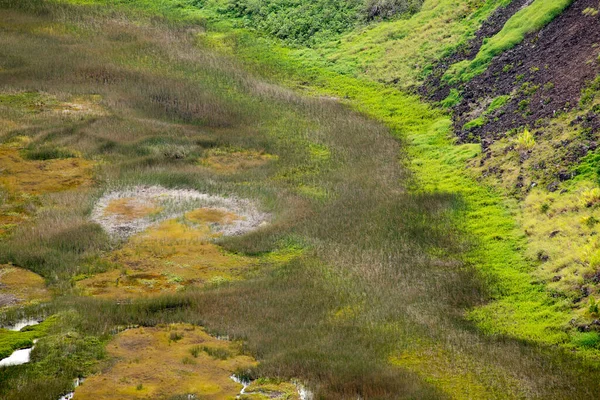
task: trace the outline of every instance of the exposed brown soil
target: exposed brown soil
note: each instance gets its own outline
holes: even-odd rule
[[[583,88],[600,73],[600,64],[597,59],[599,51],[597,47],[600,43],[600,15],[592,16],[582,14],[587,7],[598,7],[598,0],[575,0],[572,5],[542,30],[527,37],[523,43],[495,58],[485,73],[475,78],[460,88],[463,93],[463,101],[455,108],[454,119],[456,131],[463,142],[482,140],[484,150],[489,143],[509,130],[528,125],[533,128],[541,119],[552,117],[577,105]],[[497,31],[512,14],[523,4],[523,0],[517,0],[508,7],[498,10],[478,34],[466,50],[452,58],[452,62],[474,56],[483,38]],[[492,99],[498,96],[512,94],[512,98],[503,108],[488,116],[485,125],[467,130],[462,129],[464,124],[480,115]],[[449,94],[449,87],[444,87],[434,90],[435,84],[440,84],[439,79],[450,63],[441,63],[422,91],[432,99],[440,100]]]

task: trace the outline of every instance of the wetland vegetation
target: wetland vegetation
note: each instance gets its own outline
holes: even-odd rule
[[[0,324],[6,327],[26,317],[45,321],[16,331],[0,328],[0,359],[35,343],[29,364],[0,368],[1,399],[58,399],[74,390],[74,399],[229,399],[343,399],[518,398],[595,399],[600,387],[600,338],[589,320],[599,313],[592,293],[584,308],[543,280],[552,268],[539,255],[545,244],[522,217],[545,219],[571,194],[555,200],[535,192],[520,204],[502,187],[476,177],[481,144],[451,140],[453,122],[445,106],[462,101],[463,86],[452,87],[451,100],[432,105],[408,90],[423,84],[438,60],[463,47],[487,18],[509,1],[318,1],[301,8],[293,1],[161,0],[0,0]],[[522,20],[524,15],[536,15],[543,1],[537,0],[513,18],[482,51],[484,62],[469,64],[479,69],[505,37],[522,37],[553,19]],[[587,174],[585,202],[576,209],[594,210],[600,195]],[[508,104],[509,95],[484,108],[489,118]],[[589,86],[585,113],[595,106],[595,86]],[[569,3],[549,0],[556,15]],[[522,155],[539,143],[530,133]],[[565,224],[584,215],[559,213]],[[590,153],[582,165],[593,170],[595,160]],[[553,261],[562,246],[546,253]]]

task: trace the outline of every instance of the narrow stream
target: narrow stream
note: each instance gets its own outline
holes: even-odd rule
[[[296,387],[301,400],[313,400],[314,396],[312,392],[309,390],[302,384],[296,381],[292,381]],[[243,387],[237,397],[235,397],[239,399],[241,395],[246,394],[246,390],[248,386],[253,382],[249,380],[243,380],[234,374],[230,376],[233,381],[242,385]]]
[[[7,325],[0,327],[11,331],[19,331],[25,327],[29,326],[38,325],[38,324],[43,321],[37,319],[32,318],[28,318],[20,320],[12,325]]]
[[[17,350],[12,353],[9,357],[0,360],[0,367],[12,366],[24,364],[30,362],[30,354],[35,346],[24,349]],[[34,345],[37,341],[37,339],[33,341]]]
[[[240,398],[241,395],[245,394],[246,388],[250,385],[251,381],[247,380],[243,380],[234,374],[230,376],[230,377],[233,381],[242,385],[243,387],[240,392],[238,396],[235,398]]]
[[[72,400],[74,395],[74,391],[72,391],[59,398],[58,400]],[[75,378],[73,384],[73,388],[75,389],[79,386],[84,382],[84,378]]]
[[[0,367],[19,365],[27,363],[30,361],[30,354],[35,346],[29,347],[31,348],[20,349],[13,352],[10,356],[0,360]],[[20,320],[11,325],[6,325],[0,328],[13,331],[19,331],[24,328],[28,326],[38,325],[42,320],[31,318],[26,318],[21,320]],[[34,345],[37,341],[37,339],[33,341]]]

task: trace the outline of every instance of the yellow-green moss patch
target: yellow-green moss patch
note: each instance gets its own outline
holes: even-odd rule
[[[464,354],[444,350],[440,345],[428,344],[430,345],[419,346],[398,356],[389,358],[392,364],[405,368],[415,373],[428,382],[432,384],[454,399],[494,399],[523,398],[526,390],[516,379],[506,383],[506,374],[497,373],[493,367],[483,365],[476,360]]]
[[[123,221],[130,221],[148,216],[159,212],[163,209],[147,199],[127,198],[119,198],[111,200],[104,210],[104,215],[107,216],[111,215],[117,217],[118,220]]]
[[[241,171],[250,168],[254,168],[262,166],[268,163],[269,161],[277,159],[276,156],[259,151],[249,150],[223,149],[214,149],[207,152],[206,156],[201,161],[201,165],[208,167],[217,172],[226,174]]]
[[[114,298],[143,296],[173,292],[188,286],[198,286],[206,284],[240,279],[245,271],[258,263],[257,259],[227,253],[212,241],[218,234],[211,231],[210,224],[215,223],[223,224],[232,222],[237,218],[234,214],[217,210],[202,208],[191,212],[181,219],[173,219],[165,221],[132,238],[124,247],[107,256],[107,260],[114,264],[117,268],[91,277],[78,282],[78,286],[86,293],[90,295]]]
[[[4,146],[0,150],[0,186],[9,191],[30,194],[38,194],[65,190],[91,183],[93,162],[80,158],[41,160],[26,160],[22,157],[17,148]]]
[[[44,280],[42,277],[30,271],[10,265],[0,265],[0,308],[7,306],[29,304],[50,300],[50,294],[46,287]]]
[[[239,398],[242,400],[299,400],[300,398],[297,388],[293,383],[269,379],[261,378],[254,381],[247,386],[243,394]]]
[[[248,356],[241,354],[240,347],[237,343],[219,340],[208,335],[202,328],[187,324],[175,324],[167,326],[131,329],[118,334],[107,347],[107,352],[116,362],[107,370],[100,374],[87,378],[84,384],[76,389],[74,399],[78,400],[127,399],[168,398],[177,395],[194,394],[196,398],[209,399],[233,399],[243,387],[229,378],[236,370],[249,368],[256,365],[256,361]],[[231,355],[225,359],[214,357],[200,349],[205,346],[223,349]]]

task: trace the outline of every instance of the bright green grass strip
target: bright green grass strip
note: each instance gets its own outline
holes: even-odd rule
[[[518,11],[508,20],[501,31],[492,37],[484,41],[477,56],[472,60],[464,60],[453,65],[444,76],[445,80],[452,84],[468,81],[485,71],[493,58],[503,52],[512,48],[523,41],[526,35],[542,28],[549,23],[570,5],[573,0],[535,0],[531,5]]]

